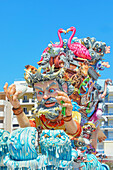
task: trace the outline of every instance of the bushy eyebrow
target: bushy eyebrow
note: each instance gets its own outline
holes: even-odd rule
[[[55,84],[57,83],[53,82],[49,85],[48,86],[46,89],[47,90],[49,90],[50,87],[54,85],[57,85]]]
[[[43,89],[39,87],[38,88],[37,86],[33,88],[43,91]]]

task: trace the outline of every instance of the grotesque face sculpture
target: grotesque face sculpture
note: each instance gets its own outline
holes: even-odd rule
[[[52,155],[60,160],[66,160],[70,161],[71,159],[71,142],[67,134],[62,130],[43,130],[43,131],[40,138],[40,144],[42,153],[48,155],[46,156]]]

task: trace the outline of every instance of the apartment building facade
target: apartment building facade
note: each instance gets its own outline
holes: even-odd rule
[[[98,146],[97,151],[101,153],[103,153],[113,158],[113,86],[108,86],[109,91],[109,95],[105,98],[105,111],[102,117],[100,123],[101,121],[100,126],[102,131],[103,131],[107,138],[104,142],[100,143],[98,143]]]
[[[11,109],[11,105],[7,100],[6,96],[4,92],[0,92],[0,129],[3,129],[10,132],[12,131],[11,124],[12,124]]]
[[[11,104],[9,103],[11,102],[8,102],[7,98],[4,92],[0,92],[0,129],[3,129],[8,131],[11,132],[16,129],[20,127],[19,126],[16,116],[13,113]],[[35,100],[33,98],[33,92],[32,88],[27,87],[27,85],[25,81],[16,81],[13,83],[17,86],[26,86],[26,90],[25,94],[20,97],[19,99],[21,106],[23,109],[28,118],[32,116],[32,109],[35,105]]]

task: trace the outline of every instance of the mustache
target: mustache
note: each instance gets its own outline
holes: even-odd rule
[[[42,99],[41,104],[43,105],[47,102],[51,103],[56,102],[57,102],[56,98],[52,97],[47,98],[49,99]]]
[[[50,119],[54,119],[59,116],[59,114],[62,109],[58,102],[57,102],[56,98],[52,97],[51,97],[47,99],[42,99],[42,100],[39,104],[34,112],[38,117],[42,115],[42,114],[46,116],[46,118]],[[45,106],[45,104],[46,102],[51,103],[55,102],[55,105],[51,107],[49,107],[49,108]]]
[[[40,108],[46,108],[45,105],[46,102],[52,103],[55,102],[56,103],[55,106],[59,104],[58,103],[56,99],[57,98],[51,97],[47,98],[49,99],[41,99],[43,100],[39,102],[38,100],[37,103],[37,109],[36,107],[37,112]],[[48,109],[48,108],[47,107],[47,109]]]
[[[61,111],[61,108],[57,106],[56,108],[52,108],[48,109],[42,108],[39,109],[37,114],[39,115],[37,116],[43,115],[41,114],[45,115],[45,117],[50,119],[54,119],[59,116],[59,112]]]

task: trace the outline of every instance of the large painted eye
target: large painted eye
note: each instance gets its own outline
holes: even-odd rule
[[[45,93],[42,91],[38,91],[38,95],[43,95]]]
[[[101,52],[102,50],[103,49],[99,48],[98,47],[97,52]]]
[[[82,143],[80,142],[77,144],[82,145]]]
[[[82,145],[85,146],[85,143],[83,141]]]
[[[49,90],[50,94],[51,93],[55,92],[55,90],[56,89],[52,88],[50,89]]]

